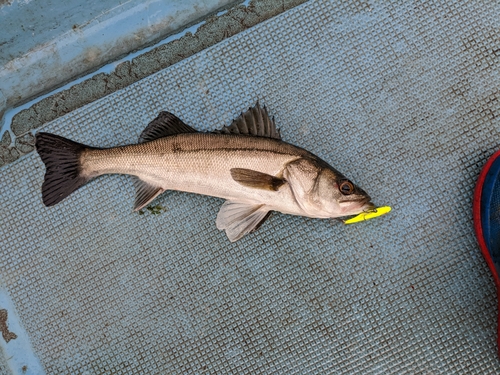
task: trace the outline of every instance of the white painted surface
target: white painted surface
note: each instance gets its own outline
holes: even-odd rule
[[[87,2],[76,0],[65,1],[41,0],[34,2],[19,0],[12,1],[0,1],[0,48],[0,114],[7,108],[14,106],[97,68],[106,63],[168,35],[225,6],[234,2],[234,0],[131,0],[120,3],[114,0],[94,0]]]
[[[205,23],[204,21],[201,22],[189,27],[178,33],[173,34],[151,46],[131,53],[120,59],[107,64],[95,71],[73,80],[66,84],[39,96],[25,103],[15,107],[6,109],[3,118],[0,115],[0,139],[1,139],[5,131],[11,131],[10,126],[15,115],[23,110],[28,109],[38,102],[50,96],[62,91],[69,89],[73,86],[93,77],[98,74],[105,73],[109,74],[113,72],[118,65],[126,61],[131,61],[135,58],[156,48],[159,46],[180,38],[189,32],[194,34],[199,27]],[[3,96],[0,90],[0,107],[1,109]],[[11,138],[13,145],[15,137],[12,134]]]
[[[29,338],[26,332],[20,322],[20,320],[15,311],[14,306],[10,297],[3,288],[0,291],[0,309],[6,309],[8,313],[8,318],[7,322],[9,331],[16,334],[17,338],[10,340],[7,344],[4,339],[0,339],[0,346],[3,348],[5,356],[11,370],[14,375],[43,375],[45,372],[39,360],[33,351]]]

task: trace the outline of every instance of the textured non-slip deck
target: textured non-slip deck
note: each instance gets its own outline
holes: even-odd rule
[[[487,157],[500,147],[499,59],[500,53],[500,6],[487,2],[437,2],[398,4],[355,2],[310,1],[222,42],[153,75],[45,125],[41,130],[66,136],[83,143],[105,147],[135,142],[145,126],[161,110],[169,110],[197,129],[208,130],[225,125],[258,99],[275,117],[283,139],[314,152],[355,181],[370,194],[376,204],[393,206],[389,215],[348,227],[337,222],[276,214],[256,232],[233,244],[214,226],[221,199],[167,191],[153,203],[160,206],[140,214],[132,212],[134,193],[132,183],[127,176],[105,176],[89,184],[58,205],[47,209],[40,200],[44,166],[34,152],[0,169],[0,262],[2,289],[16,308],[8,313],[18,318],[30,338],[32,350],[48,374],[492,374],[500,372],[496,348],[496,297],[493,282],[474,238],[471,209],[474,183]]]

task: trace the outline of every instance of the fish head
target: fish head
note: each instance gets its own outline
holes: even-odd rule
[[[331,218],[353,215],[366,211],[374,209],[375,205],[371,201],[370,196],[362,189],[340,173],[329,167],[321,168],[317,178],[316,189],[311,193],[316,195],[316,200],[320,202],[321,210]]]
[[[318,218],[333,218],[358,214],[375,208],[369,195],[363,190],[348,179],[342,174],[334,169],[326,163],[322,161],[304,159],[300,159],[289,164],[285,172],[285,177],[289,184],[296,201],[300,205],[306,216]]]

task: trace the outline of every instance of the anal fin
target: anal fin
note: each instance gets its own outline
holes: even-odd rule
[[[231,242],[234,242],[241,238],[245,235],[258,229],[269,216],[269,208],[264,205],[252,205],[245,203],[226,201],[222,206],[217,216],[216,225],[219,230],[225,230],[228,237]]]
[[[160,187],[152,185],[142,180],[137,177],[133,176],[133,183],[136,189],[136,195],[134,207],[134,211],[138,211],[147,205],[153,200],[160,194],[165,190]]]

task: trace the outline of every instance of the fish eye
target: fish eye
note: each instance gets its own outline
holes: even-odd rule
[[[339,189],[343,195],[349,195],[353,193],[354,191],[354,187],[353,183],[348,180],[342,180],[339,185]]]

